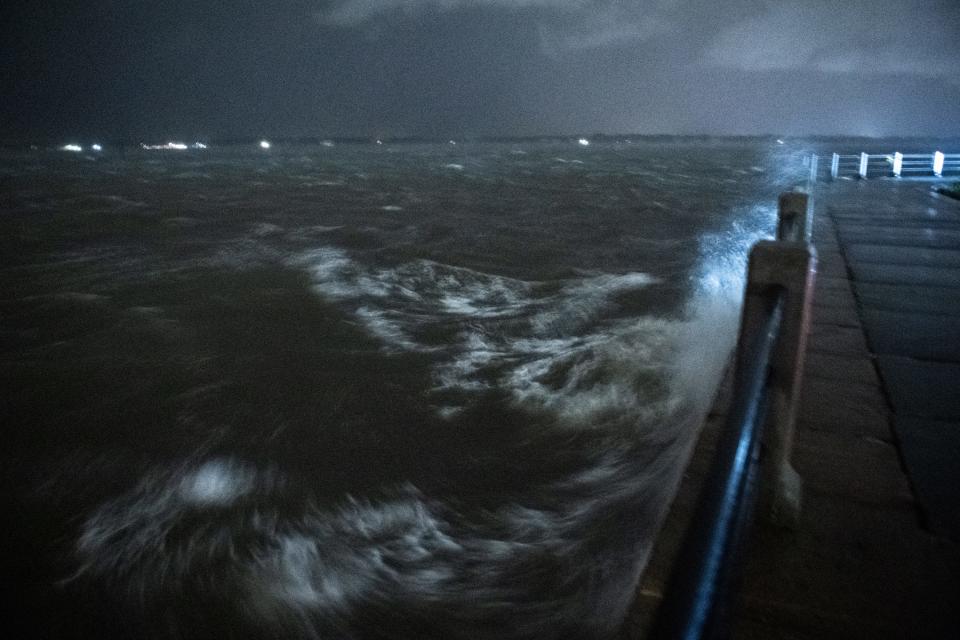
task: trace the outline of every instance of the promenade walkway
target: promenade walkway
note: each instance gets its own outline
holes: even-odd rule
[[[795,532],[760,524],[751,543],[732,637],[752,639],[799,638],[927,639],[960,638],[960,335],[960,202],[933,193],[929,182],[874,180],[817,184],[813,243],[819,252],[819,266],[793,461],[805,484],[801,523]],[[642,637],[645,621],[658,603],[678,543],[703,479],[725,410],[727,389],[721,389],[639,590],[637,606],[624,629],[624,638]]]

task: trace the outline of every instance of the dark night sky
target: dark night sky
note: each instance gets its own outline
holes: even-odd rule
[[[213,138],[266,135],[446,136],[591,132],[757,134],[960,135],[960,0],[635,0],[232,0],[77,0],[6,2],[0,10],[0,139]]]

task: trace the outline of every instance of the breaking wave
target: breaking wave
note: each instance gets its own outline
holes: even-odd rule
[[[602,274],[561,282],[529,282],[422,259],[388,269],[371,270],[354,261],[341,249],[323,246],[292,261],[310,270],[316,291],[325,298],[349,305],[356,319],[384,343],[384,349],[435,353],[434,391],[473,392],[506,388],[518,404],[553,411],[570,425],[601,417],[604,412],[622,411],[627,403],[638,411],[655,405],[662,389],[637,383],[645,372],[648,383],[659,377],[681,331],[675,322],[653,318],[600,321],[618,294],[644,288],[659,281],[646,273]],[[443,415],[454,415],[459,407],[443,404],[440,408]]]
[[[387,348],[435,355],[435,394],[456,390],[462,397],[502,384],[519,408],[554,413],[558,424],[602,431],[628,425],[634,435],[628,440],[600,440],[586,467],[489,509],[463,511],[458,502],[427,495],[409,483],[383,488],[379,495],[322,504],[293,477],[229,456],[149,470],[135,489],[98,507],[85,521],[76,549],[81,567],[69,582],[101,585],[148,626],[175,597],[181,608],[164,633],[173,637],[203,637],[206,627],[225,620],[244,637],[351,638],[604,638],[612,634],[624,616],[679,471],[676,461],[684,456],[709,401],[709,392],[695,387],[721,375],[736,309],[721,292],[736,284],[733,268],[715,266],[703,277],[708,293],[690,304],[689,317],[598,320],[618,293],[655,284],[646,274],[594,275],[561,283],[526,282],[421,260],[382,270],[365,269],[341,250],[323,247],[296,260],[311,271],[318,294],[352,308],[356,316]],[[446,326],[457,339],[447,346],[429,340],[430,325]]]
[[[405,484],[374,500],[348,498],[335,507],[319,508],[275,470],[264,470],[232,458],[217,458],[173,469],[151,469],[133,491],[101,506],[87,519],[77,546],[82,567],[66,584],[87,580],[106,587],[112,601],[139,613],[145,626],[176,596],[184,606],[165,632],[170,637],[197,637],[200,621],[225,620],[244,637],[355,638],[380,637],[494,638],[601,637],[611,631],[630,603],[633,586],[646,551],[655,507],[623,460],[610,453],[596,467],[547,488],[551,499],[537,507],[513,502],[471,518]],[[612,529],[602,541],[588,531],[605,521],[632,522],[625,532]],[[648,487],[664,470],[653,466],[644,471]]]

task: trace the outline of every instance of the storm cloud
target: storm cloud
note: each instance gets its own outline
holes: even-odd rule
[[[748,71],[813,70],[833,73],[912,74],[929,77],[960,79],[960,12],[956,3],[915,0],[853,0],[841,3],[821,0],[759,2],[752,0],[713,2],[682,0],[410,0],[335,0],[314,14],[322,24],[348,28],[431,12],[449,13],[480,9],[497,10],[536,22],[544,53],[622,45],[669,37],[679,51],[699,50],[704,65],[736,68]]]
[[[678,11],[682,4],[676,0],[656,0],[629,2],[613,0],[340,0],[316,13],[322,23],[347,27],[363,25],[375,20],[387,19],[398,14],[411,15],[426,12],[452,12],[482,9],[497,10],[511,14],[517,18],[534,22],[544,52],[550,54],[567,49],[577,50],[639,42],[675,31],[678,24]]]
[[[936,3],[912,1],[897,2],[857,1],[839,3],[814,1],[799,3],[770,5],[762,13],[724,28],[706,51],[705,60],[707,64],[757,71],[808,69],[832,73],[869,74],[899,74],[946,78],[955,82],[960,81],[960,22],[956,5],[936,7]]]
[[[510,135],[583,132],[778,134],[843,133],[870,135],[960,135],[960,4],[954,0],[781,0],[326,0],[237,0],[229,5],[205,0],[163,2],[90,0],[64,3],[4,5],[0,29],[0,54],[7,63],[0,71],[0,130],[6,138],[84,134],[129,137],[281,135],[437,136]]]

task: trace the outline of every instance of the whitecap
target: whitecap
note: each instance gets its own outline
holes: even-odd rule
[[[186,503],[199,506],[208,505],[224,506],[231,503],[254,489],[256,478],[251,470],[225,460],[211,460],[184,475],[178,488],[178,494]]]
[[[649,397],[637,396],[636,377],[646,368],[660,366],[672,356],[669,349],[670,324],[655,321],[608,323],[605,328],[593,326],[620,293],[650,286],[659,281],[646,273],[592,274],[568,281],[560,289],[425,260],[418,260],[388,269],[369,270],[351,260],[343,250],[322,247],[303,256],[298,262],[309,266],[316,291],[329,299],[351,304],[354,317],[390,351],[431,352],[439,354],[433,368],[434,391],[480,392],[496,386],[508,390],[520,406],[556,413],[565,424],[583,423],[619,409],[634,415],[661,416],[670,410],[656,405],[653,396],[663,389],[651,389]],[[461,329],[441,345],[425,343],[418,337],[432,326],[451,326]]]
[[[377,500],[349,499],[321,509],[306,496],[292,495],[284,478],[231,459],[149,471],[137,487],[93,510],[83,522],[74,552],[81,567],[67,583],[97,583],[125,613],[162,611],[172,633],[191,619],[184,616],[182,594],[190,594],[189,605],[205,615],[215,610],[230,610],[231,629],[247,637],[361,637],[367,607],[386,607],[401,620],[424,606],[451,613],[450,620],[432,619],[440,630],[452,622],[466,630],[496,623],[497,638],[540,638],[546,630],[582,627],[594,631],[613,627],[624,615],[648,542],[614,536],[598,549],[585,531],[624,506],[641,516],[636,497],[657,477],[651,470],[639,475],[612,453],[599,466],[549,487],[538,504],[507,503],[468,521],[406,483]],[[600,567],[601,552],[618,558],[610,567]],[[566,595],[574,588],[576,598],[551,596],[561,588]],[[543,571],[554,565],[567,567],[565,571]]]
[[[253,234],[260,237],[277,234],[283,232],[283,228],[278,225],[271,223],[261,222],[263,223],[257,223],[253,228]]]

